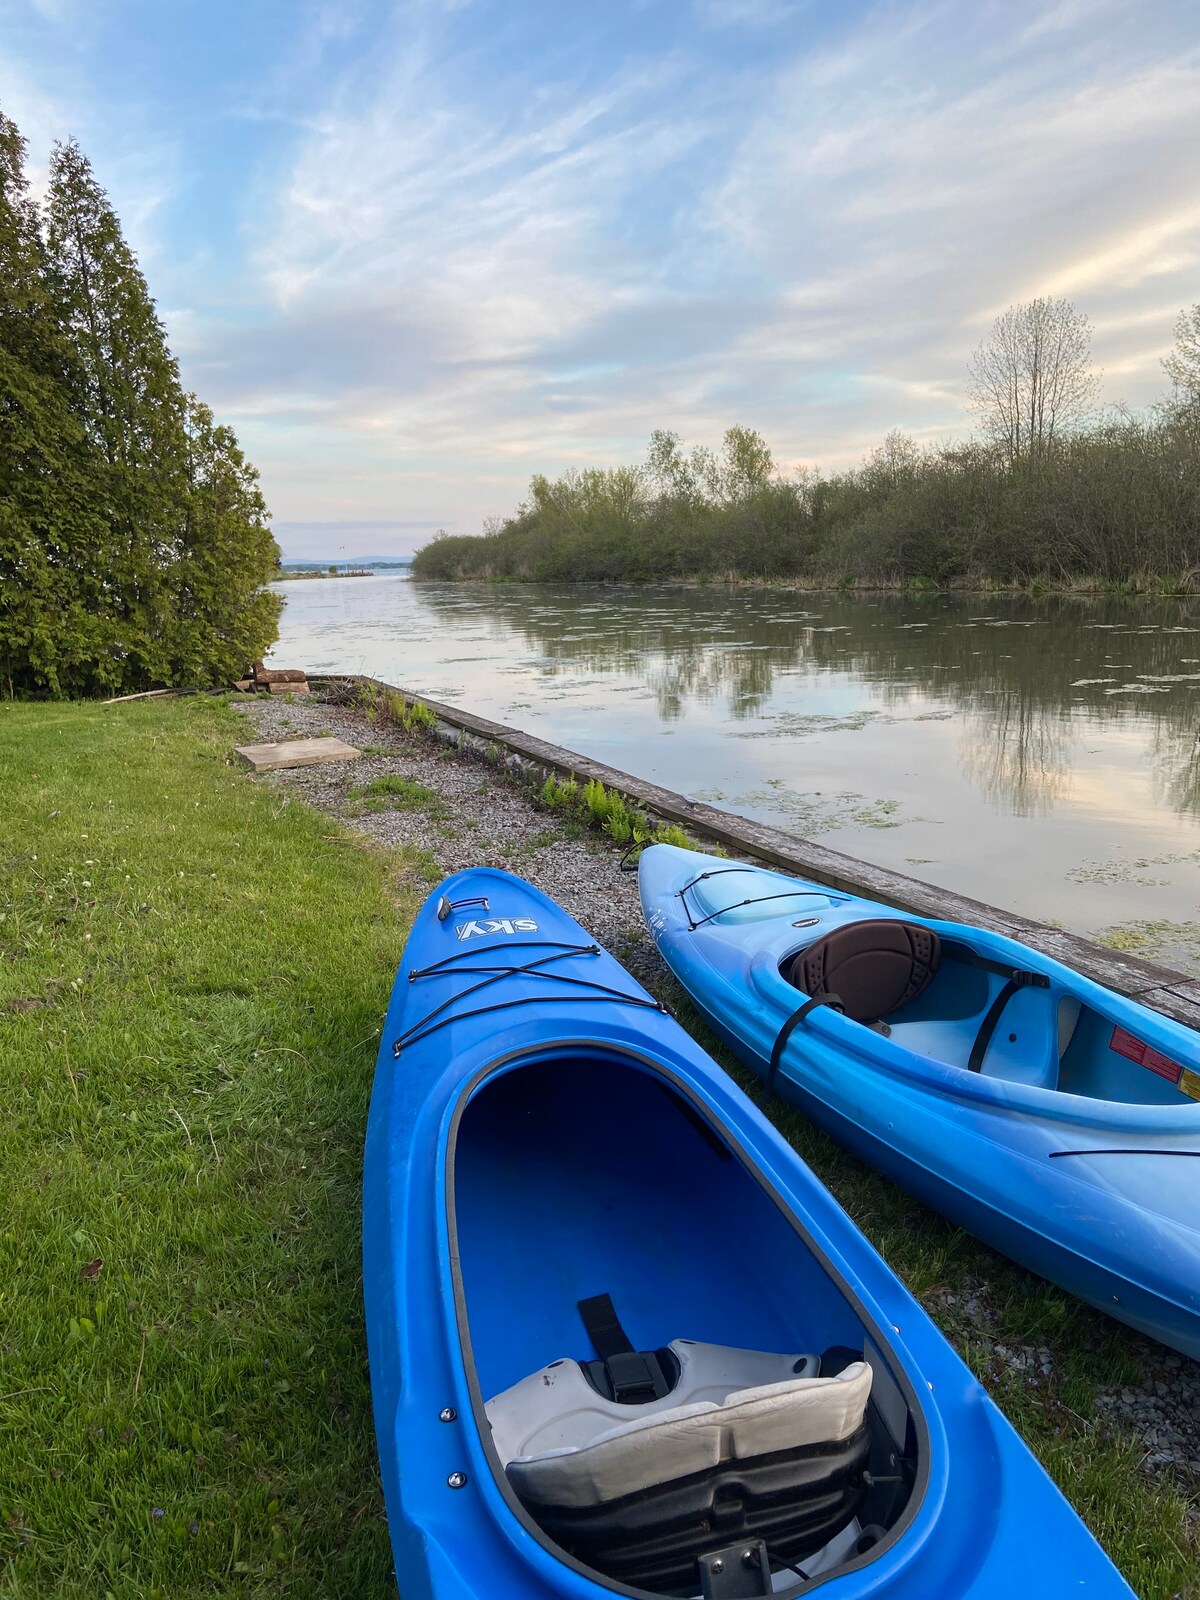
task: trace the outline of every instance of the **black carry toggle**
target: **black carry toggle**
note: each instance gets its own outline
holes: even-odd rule
[[[836,994],[822,993],[813,996],[786,1020],[776,1038],[765,1082],[765,1096],[769,1096],[773,1089],[784,1049],[794,1029],[816,1008],[823,1005],[829,1005],[840,1012],[844,1010],[843,1002]]]
[[[669,1393],[677,1377],[674,1359],[668,1351],[640,1352],[635,1350],[618,1318],[610,1295],[601,1294],[577,1302],[588,1335],[601,1360],[579,1363],[589,1383],[603,1396],[620,1404],[645,1404]]]

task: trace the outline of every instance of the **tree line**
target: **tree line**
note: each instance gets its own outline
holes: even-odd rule
[[[0,112],[0,690],[7,694],[91,695],[135,691],[151,685],[196,686],[231,681],[274,640],[281,601],[262,587],[274,576],[279,554],[255,471],[232,433],[194,394],[186,393],[149,290],[108,198],[76,143],[55,146],[45,205],[34,203],[25,171],[26,145],[14,123]]]
[[[518,510],[476,536],[439,535],[414,558],[413,576],[430,579],[490,578],[541,581],[629,581],[693,577],[791,580],[816,586],[990,585],[1128,585],[1190,590],[1200,586],[1200,304],[1179,315],[1174,352],[1163,362],[1172,391],[1142,415],[1121,411],[1091,415],[1097,383],[1090,361],[1090,328],[1086,316],[1065,300],[1039,299],[1005,311],[970,361],[968,394],[981,428],[972,440],[926,448],[895,430],[858,466],[845,471],[780,473],[762,436],[747,427],[730,429],[719,454],[701,446],[685,449],[676,433],[656,431],[639,466],[571,470],[554,480],[538,474]]]

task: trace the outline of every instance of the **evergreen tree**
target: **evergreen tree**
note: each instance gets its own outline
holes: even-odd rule
[[[274,639],[281,602],[263,587],[275,573],[278,555],[254,468],[246,461],[231,430],[216,425],[209,409],[185,393],[145,279],[122,233],[118,218],[81,150],[73,142],[56,147],[51,169],[48,246],[62,316],[79,353],[81,414],[89,437],[103,461],[110,539],[114,630],[130,687],[152,682],[191,685],[231,680]]]
[[[275,636],[283,599],[264,588],[276,573],[279,549],[266,524],[267,512],[255,468],[247,462],[231,429],[216,425],[209,408],[190,395],[185,398],[187,495],[177,560],[172,571],[172,606],[166,644],[176,684],[198,684],[235,679]]]
[[[266,589],[279,556],[255,473],[230,430],[216,424],[208,408],[184,392],[149,290],[107,197],[75,143],[57,146],[52,162],[49,210],[44,234],[23,173],[24,143],[14,125],[0,114],[0,676],[8,693],[83,694],[229,681],[266,650],[275,635],[281,602]]]
[[[8,694],[41,690],[58,693],[104,685],[95,670],[97,652],[87,584],[80,580],[104,540],[104,525],[95,512],[96,466],[86,434],[72,408],[75,371],[71,350],[55,315],[37,209],[29,197],[24,170],[25,143],[14,124],[0,111],[0,684]]]
[[[61,315],[78,355],[80,379],[77,401],[84,425],[104,463],[104,509],[109,525],[110,625],[116,650],[127,660],[130,681],[163,680],[170,674],[162,639],[169,615],[169,573],[177,555],[185,482],[184,399],[177,369],[147,286],[106,194],[77,144],[56,145],[51,164],[47,243]]]

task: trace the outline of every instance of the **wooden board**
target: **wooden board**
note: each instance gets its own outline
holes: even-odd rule
[[[328,737],[294,740],[235,748],[235,753],[257,772],[358,758],[362,752],[337,738]]]
[[[1200,1029],[1200,982],[1156,963],[1100,946],[1081,937],[898,872],[862,861],[777,828],[709,806],[534,736],[383,682],[365,677],[358,679],[425,705],[443,721],[542,768],[583,780],[594,778],[630,797],[659,820],[674,822],[727,848],[828,886],[882,902],[924,917],[972,924],[997,931],[1045,953],[1103,985],[1154,1008],[1191,1027]]]

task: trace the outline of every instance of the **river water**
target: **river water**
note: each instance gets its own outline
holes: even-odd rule
[[[517,727],[664,785],[855,855],[1196,972],[1200,965],[1200,602],[976,597],[839,597],[772,590],[647,586],[434,585],[393,574],[280,584],[287,600],[275,660],[314,672],[364,672]]]

